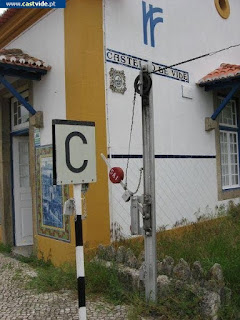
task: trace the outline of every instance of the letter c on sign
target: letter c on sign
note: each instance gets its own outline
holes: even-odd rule
[[[83,171],[84,171],[87,166],[88,162],[88,160],[84,160],[83,164],[81,167],[77,168],[73,167],[70,160],[70,140],[74,137],[78,137],[82,140],[83,144],[87,144],[87,141],[85,136],[81,133],[76,131],[69,134],[66,138],[65,142],[66,158],[66,163],[69,170],[75,173],[79,173]]]

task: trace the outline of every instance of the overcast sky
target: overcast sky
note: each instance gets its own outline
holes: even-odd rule
[[[0,15],[7,9],[0,8]]]

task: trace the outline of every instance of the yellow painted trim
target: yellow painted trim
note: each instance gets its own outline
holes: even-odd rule
[[[90,188],[87,194],[87,204],[88,218],[83,222],[85,247],[92,248],[101,243],[107,244],[110,240],[109,198],[107,168],[100,155],[102,153],[107,154],[107,146],[105,104],[105,90],[104,57],[103,53],[104,47],[103,38],[103,12],[102,1],[98,0],[72,0],[67,3],[65,14],[65,57],[66,61],[65,65],[66,75],[66,93],[67,119],[74,120],[94,121],[96,125],[96,145],[97,167],[97,183],[90,184]]]
[[[51,9],[18,9],[19,11],[3,25],[0,28],[0,48],[2,48],[32,25],[49,12],[50,12]]]
[[[103,47],[103,23],[102,0],[69,0],[64,12],[65,24],[65,65],[66,95],[66,111],[67,119],[76,120],[94,121],[96,125],[97,176],[97,182],[90,185],[89,191],[87,193],[87,218],[83,223],[84,248],[88,250],[95,247],[100,243],[109,244],[110,238],[109,201],[107,168],[100,155],[102,153],[107,154],[106,120],[105,111],[105,84]],[[39,258],[50,259],[56,265],[60,265],[66,262],[75,262],[75,231],[74,218],[71,216],[71,242],[67,243],[42,236],[36,234],[37,244],[37,249]],[[70,197],[73,195],[72,188],[70,188]]]
[[[229,0],[215,0],[215,5],[217,10],[219,14],[222,18],[227,19],[230,15],[230,7]]]

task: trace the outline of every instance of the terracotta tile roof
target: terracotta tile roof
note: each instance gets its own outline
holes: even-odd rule
[[[212,82],[224,80],[229,80],[238,77],[240,77],[240,65],[237,65],[222,63],[219,68],[216,69],[208,74],[198,81],[199,86],[200,85],[204,85]]]
[[[0,16],[0,27],[7,22],[10,18],[16,14],[19,9],[8,9],[1,15]]]
[[[17,65],[29,67],[39,69],[49,70],[52,68],[48,65],[43,61],[37,58],[31,56],[25,53],[20,49],[1,49],[0,52],[0,65],[2,64]]]

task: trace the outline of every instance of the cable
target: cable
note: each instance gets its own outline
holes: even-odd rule
[[[133,195],[135,195],[139,190],[141,183],[142,176],[143,168],[141,168],[139,169],[140,173],[138,185],[135,191],[134,193],[133,191]]]
[[[133,105],[132,110],[132,116],[130,132],[129,138],[128,151],[128,157],[126,169],[125,174],[126,179],[125,186],[127,188],[128,172],[129,163],[129,159],[131,144],[132,135],[134,120],[135,109],[136,101],[136,88],[134,91]]]
[[[232,48],[234,48],[240,46],[240,44],[235,44],[237,45],[232,45],[228,47],[212,52],[199,56],[174,64],[173,64],[169,66],[164,67],[160,67],[160,68],[151,72],[151,74],[170,68],[180,65],[197,60],[208,56],[211,56],[220,52],[228,50]]]

